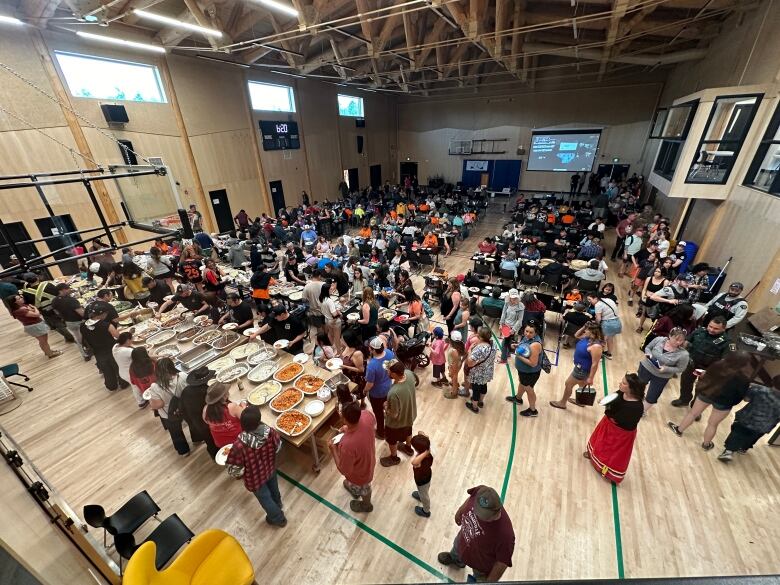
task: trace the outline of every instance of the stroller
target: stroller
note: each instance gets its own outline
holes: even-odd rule
[[[424,368],[428,366],[431,361],[424,351],[430,334],[427,332],[421,332],[413,337],[404,339],[399,343],[396,353],[398,360],[404,363],[406,368],[413,371],[418,367]]]

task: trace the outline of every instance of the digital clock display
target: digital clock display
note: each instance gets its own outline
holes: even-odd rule
[[[300,149],[300,140],[297,122],[291,121],[259,121],[263,149],[267,151],[275,150]]]
[[[280,123],[276,124],[276,133],[279,134],[287,134],[288,132],[288,124],[286,123]]]

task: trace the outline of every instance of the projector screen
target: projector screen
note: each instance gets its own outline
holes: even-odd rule
[[[563,131],[540,132],[533,132],[528,161],[527,170],[532,171],[574,172],[591,171],[598,147],[601,130],[561,130]]]

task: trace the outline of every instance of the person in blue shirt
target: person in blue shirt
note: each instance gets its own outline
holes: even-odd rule
[[[535,245],[532,244],[522,249],[521,253],[521,257],[534,261],[538,261],[541,256]]]
[[[365,377],[366,383],[364,390],[364,395],[368,395],[376,420],[376,437],[383,440],[385,433],[384,416],[384,405],[393,382],[384,366],[387,361],[395,359],[395,354],[385,347],[385,339],[381,336],[376,336],[369,341],[370,357],[366,369]]]
[[[198,231],[200,232],[195,233],[193,239],[201,248],[203,252],[204,257],[210,256],[213,245],[213,241],[209,235],[202,231]]]
[[[461,215],[460,214],[456,214],[453,219],[451,224],[455,227],[463,227],[464,225],[464,221]]]
[[[512,270],[516,278],[517,274],[517,268],[518,264],[515,252],[510,251],[502,261],[501,260],[500,267],[501,270]]]
[[[307,248],[313,247],[317,240],[317,234],[315,230],[309,225],[305,225],[300,238],[301,245]]]

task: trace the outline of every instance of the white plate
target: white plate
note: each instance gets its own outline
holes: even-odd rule
[[[243,331],[243,335],[247,336],[248,337],[258,332],[260,328],[248,328]]]
[[[173,300],[174,296],[175,295],[168,295],[164,297],[163,300],[167,302]]]
[[[339,370],[343,364],[343,360],[339,358],[331,358],[326,362],[325,366],[328,370],[332,371]]]
[[[619,394],[616,392],[615,392],[608,394],[606,397],[602,398],[599,402],[600,405],[606,405],[614,401],[618,398]]]
[[[281,339],[274,342],[273,347],[277,349],[283,349],[288,347],[289,345],[289,340],[283,339]]]
[[[325,405],[322,401],[318,400],[313,400],[305,405],[304,410],[305,413],[313,417],[318,416],[324,412]]]
[[[222,327],[223,330],[234,330],[238,328],[238,323],[234,323],[230,322],[232,323],[225,323]]]
[[[309,356],[307,354],[303,353],[299,353],[294,356],[293,361],[300,364],[304,364],[309,360]]]
[[[143,392],[142,397],[144,400],[148,400],[147,401],[152,399],[152,397],[150,389],[148,389]]]
[[[232,443],[231,445],[226,445],[221,448],[218,452],[215,457],[215,461],[218,465],[222,466],[226,465],[226,461],[229,453],[232,447]]]
[[[344,435],[344,433],[340,433],[333,437],[332,442],[334,444],[339,444]]]

